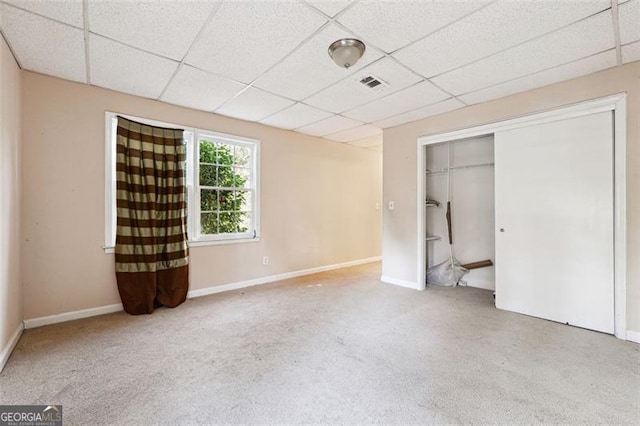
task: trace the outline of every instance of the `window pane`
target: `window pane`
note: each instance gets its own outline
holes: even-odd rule
[[[234,206],[233,210],[248,210],[248,207],[246,206],[248,197],[246,192],[240,191],[235,191],[234,196]]]
[[[199,154],[199,162],[204,163],[216,163],[216,151],[215,144],[212,142],[201,140],[199,147],[200,147]]]
[[[240,168],[236,167],[234,170],[235,176],[235,187],[241,188],[245,188],[250,187],[250,169],[246,168]]]
[[[234,181],[234,172],[232,167],[223,166],[217,166],[218,176],[217,186],[226,187],[233,187]]]
[[[219,233],[233,233],[237,232],[238,225],[241,221],[242,217],[242,213],[234,211],[235,212],[221,212],[220,214]]]
[[[240,191],[233,191],[221,190],[220,195],[219,202],[221,211],[228,211],[247,210],[251,207],[248,207],[249,203],[247,201],[250,197],[246,192]]]
[[[219,209],[222,211],[227,211],[234,210],[234,191],[228,190],[220,190],[218,199],[219,205]]]
[[[218,182],[217,176],[217,172],[218,166],[206,164],[200,164],[199,169],[200,167],[200,178],[199,176],[201,186],[217,186]]]
[[[238,202],[236,210],[251,211],[253,210],[252,196],[252,192],[250,191],[238,191],[238,197],[240,200],[240,202]]]
[[[252,216],[251,212],[247,211],[240,213],[240,220],[238,224],[237,232],[249,232],[252,228]]]
[[[240,146],[235,146],[235,165],[240,166],[249,166],[250,152],[251,152],[249,148],[248,147]]]
[[[218,194],[217,196],[218,191],[216,190],[201,189],[200,194],[200,207],[201,211],[214,211],[219,210]]]
[[[218,213],[201,213],[200,218],[201,216],[201,233],[206,235],[215,234],[219,233],[218,222],[219,222],[218,217]]]
[[[216,146],[216,163],[222,165],[228,166],[232,166],[234,162],[233,159],[234,146],[233,145],[218,143]]]

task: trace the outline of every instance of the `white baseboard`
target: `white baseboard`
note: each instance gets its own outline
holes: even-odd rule
[[[106,314],[117,312],[124,310],[122,304],[114,304],[94,308],[90,308],[76,311],[67,312],[59,314],[48,316],[29,319],[24,320],[24,325],[26,329],[28,329],[64,322]]]
[[[494,281],[478,279],[465,279],[465,277],[463,277],[461,281],[466,281],[466,286],[471,287],[495,291],[495,286]]]
[[[0,374],[5,366],[10,356],[18,341],[22,334],[24,327],[23,323],[20,323],[16,330],[0,353]]]
[[[264,284],[291,278],[338,269],[369,263],[380,261],[382,257],[371,257],[332,265],[328,265],[259,278],[189,291],[187,295],[188,298],[194,298],[247,287]],[[122,304],[114,304],[95,308],[92,308],[24,320],[24,327],[28,329],[90,317],[117,312],[124,310]]]
[[[187,297],[192,298],[204,296],[253,286],[260,285],[283,280],[317,273],[349,267],[380,261],[382,257],[373,257],[336,264],[317,267],[280,274],[243,281],[227,284],[220,285],[189,291]]]
[[[629,341],[637,343],[640,343],[640,332],[627,330],[626,333],[626,340]]]
[[[419,290],[416,283],[411,281],[403,280],[398,279],[383,275],[383,276],[380,277],[380,280],[385,283],[395,285],[412,289],[417,290]]]

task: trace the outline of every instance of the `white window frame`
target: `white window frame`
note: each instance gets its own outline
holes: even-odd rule
[[[121,116],[128,119],[150,125],[169,128],[179,128],[185,130],[187,168],[186,179],[188,198],[188,206],[187,229],[189,239],[188,243],[190,247],[206,246],[210,245],[255,242],[260,241],[260,140],[169,123],[107,111],[105,115],[105,243],[103,247],[106,254],[114,253],[117,215],[116,204],[116,143],[117,117]],[[204,235],[200,233],[200,194],[199,171],[199,141],[201,137],[208,140],[218,141],[235,145],[247,146],[253,149],[251,158],[252,162],[252,212],[253,228],[246,233],[228,234]]]
[[[193,159],[194,193],[193,199],[196,206],[198,206],[198,215],[194,218],[191,233],[195,238],[195,245],[212,241],[245,240],[253,240],[258,238],[259,218],[256,212],[256,208],[259,202],[257,173],[258,175],[259,140],[209,131],[196,129],[195,134],[195,139],[192,144]],[[220,142],[237,146],[243,146],[252,149],[251,162],[251,180],[252,187],[250,188],[251,202],[254,207],[252,212],[254,228],[245,233],[209,234],[202,234],[200,223],[200,181],[199,183],[200,169],[199,152],[201,139],[214,142]]]

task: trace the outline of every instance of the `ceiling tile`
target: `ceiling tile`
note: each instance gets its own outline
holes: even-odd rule
[[[299,2],[260,1],[258,2],[224,2],[191,50],[187,58],[188,64],[243,82],[249,83],[280,60],[324,24],[325,20],[321,16]]]
[[[121,2],[95,1],[89,3],[88,11],[89,15],[89,26],[92,33],[99,34],[156,54],[178,60],[182,59],[212,10],[216,6],[216,2],[186,2],[164,1],[144,2]]]
[[[24,69],[79,82],[86,82],[86,68],[83,30],[52,21],[7,5],[0,4],[0,26],[20,64]]]
[[[157,99],[169,81],[178,66],[176,62],[147,53],[95,35],[90,34],[90,53],[91,83],[101,87],[149,98]]]
[[[405,2],[383,1],[364,1],[356,4],[338,18],[339,21],[367,42],[376,46],[389,53],[429,34],[485,5],[486,1],[450,2],[431,2],[409,1]]]
[[[383,130],[372,125],[366,124],[365,125],[324,136],[324,138],[339,142],[348,142],[357,140],[369,137],[376,135],[381,135]]]
[[[214,112],[221,114],[240,119],[252,121],[258,121],[294,104],[294,102],[290,100],[268,93],[252,87],[249,88],[224,104]]]
[[[607,68],[616,66],[616,56],[614,49],[567,64],[514,80],[461,96],[460,99],[467,104],[475,104],[544,86],[596,72]]]
[[[629,63],[635,61],[640,60],[640,41],[634,43],[622,46],[622,63]]]
[[[633,0],[620,5],[618,9],[619,13],[619,19],[621,43],[626,44],[639,40],[640,40],[640,0]]]
[[[610,0],[591,0],[587,1],[537,2],[496,2],[428,37],[397,52],[392,55],[408,66],[427,77],[431,77],[477,60],[507,48],[557,29],[610,7]]]
[[[213,111],[246,87],[245,85],[184,65],[178,72],[161,98],[161,100],[166,102],[206,111]]]
[[[382,134],[379,134],[374,136],[356,140],[349,142],[349,145],[360,147],[372,147],[380,145],[382,145],[383,141],[383,137]]]
[[[438,76],[430,80],[444,89],[456,95],[467,93],[576,60],[614,47],[612,20],[610,11],[605,11],[582,21],[534,40],[525,43],[450,72]]]
[[[292,129],[297,128],[322,120],[331,116],[332,114],[309,106],[301,103],[296,103],[296,104],[269,117],[260,121],[261,123],[272,126],[287,129]]]
[[[255,85],[271,92],[280,94],[296,100],[301,100],[327,87],[345,77],[357,71],[382,56],[380,52],[374,49],[366,49],[365,54],[356,65],[348,70],[339,67],[333,62],[328,54],[328,46],[337,39],[353,37],[353,35],[344,31],[331,23],[308,42],[256,81]]]
[[[345,116],[365,122],[373,122],[424,106],[429,105],[450,97],[451,96],[426,81],[422,82],[403,90],[354,109],[344,113]]]
[[[389,58],[384,58],[379,61],[357,72],[350,77],[308,98],[305,102],[311,105],[333,112],[339,113],[371,101],[402,89],[421,80],[421,78]],[[370,74],[389,84],[385,90],[373,90],[363,85],[359,81]]]
[[[14,5],[18,7],[67,24],[82,28],[84,27],[83,11],[82,0],[64,0],[60,1],[44,0],[3,0],[5,3]]]
[[[466,105],[454,98],[449,98],[449,99],[430,105],[404,113],[383,120],[372,122],[373,125],[384,129],[440,114],[462,108]]]
[[[336,115],[312,124],[296,129],[296,131],[315,136],[322,136],[344,130],[356,127],[361,125],[364,123],[354,120]]]
[[[340,1],[336,0],[304,0],[330,17],[334,17],[346,7],[354,1],[352,0],[344,0]]]

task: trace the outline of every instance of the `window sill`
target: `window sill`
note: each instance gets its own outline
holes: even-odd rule
[[[219,240],[200,240],[196,241],[192,240],[188,241],[189,248],[193,248],[207,246],[232,244],[249,243],[259,242],[261,239],[260,237],[252,238],[242,238]],[[104,253],[107,254],[111,254],[115,253],[115,247],[103,247]]]
[[[209,240],[202,240],[192,241],[194,240],[188,241],[189,247],[198,247],[216,245],[236,244],[243,243],[251,243],[260,241],[260,237],[255,238],[251,237],[249,238],[237,238],[231,239]]]

